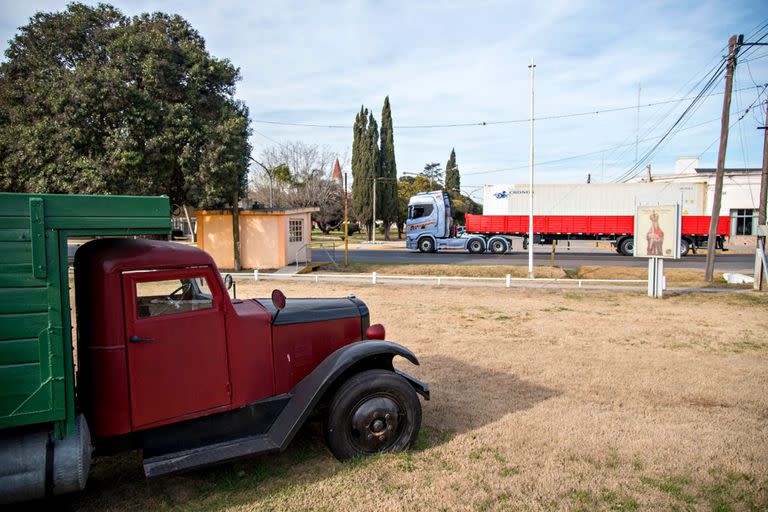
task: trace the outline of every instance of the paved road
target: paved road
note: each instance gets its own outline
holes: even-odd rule
[[[436,253],[426,254],[404,250],[349,250],[350,261],[366,263],[421,264],[459,264],[482,265],[527,265],[527,253],[517,252],[503,255],[456,253]],[[641,267],[647,266],[647,259],[624,257],[612,252],[580,252],[570,251],[557,253],[555,264],[568,269],[586,265]],[[724,253],[716,256],[716,269],[720,271],[753,272],[754,256],[749,254]],[[704,269],[706,256],[702,255],[689,255],[677,261],[665,261],[666,268],[683,268]],[[329,257],[323,249],[312,249],[312,260],[316,262],[329,261]],[[539,252],[535,254],[535,265],[549,265],[549,253]],[[335,255],[336,261],[343,260],[343,251],[337,250]]]

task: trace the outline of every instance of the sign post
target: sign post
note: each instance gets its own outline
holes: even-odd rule
[[[664,266],[663,259],[679,259],[681,251],[681,212],[679,204],[669,204],[665,205],[639,205],[636,209],[634,232],[634,256],[648,258],[648,297],[661,298],[665,287],[665,281],[663,272]]]

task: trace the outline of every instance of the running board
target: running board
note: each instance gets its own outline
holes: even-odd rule
[[[238,458],[246,454],[262,454],[280,451],[280,446],[273,442],[268,433],[263,435],[245,437],[231,441],[214,444],[201,447],[157,456],[144,459],[144,469],[146,477],[150,478]]]

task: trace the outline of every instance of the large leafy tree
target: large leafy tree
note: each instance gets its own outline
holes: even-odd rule
[[[247,108],[233,98],[239,72],[228,60],[212,57],[206,50],[204,39],[182,17],[160,13],[146,14],[129,18],[110,5],[99,4],[96,8],[73,2],[64,12],[38,13],[17,34],[6,51],[6,61],[0,67],[0,189],[10,191],[116,194],[168,194],[174,202],[210,207],[229,203],[246,188],[249,125]]]
[[[455,149],[452,149],[450,156],[445,168],[445,187],[448,192],[455,196],[460,195],[460,175],[456,160]]]
[[[397,171],[395,155],[392,118],[389,97],[387,96],[384,101],[381,117],[380,174],[381,179],[377,185],[377,215],[383,222],[385,239],[389,240],[389,226],[398,219],[398,208]]]

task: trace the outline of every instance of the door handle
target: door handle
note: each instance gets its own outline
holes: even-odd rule
[[[154,341],[154,338],[145,338],[139,337],[134,335],[129,338],[129,341],[133,343],[142,342],[149,342]]]

